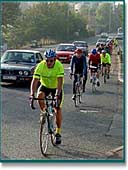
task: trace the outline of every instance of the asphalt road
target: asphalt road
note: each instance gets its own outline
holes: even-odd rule
[[[40,151],[39,142],[39,112],[38,105],[36,110],[31,110],[29,106],[29,86],[24,85],[2,84],[1,93],[2,91],[1,106],[2,104],[1,125],[1,160],[35,160],[33,161],[41,160],[61,160],[86,161],[90,161],[114,160],[116,161],[124,159],[116,156],[113,158],[108,158],[105,153],[111,150],[124,144],[123,131],[123,102],[122,98],[123,92],[123,84],[118,82],[118,65],[117,61],[113,60],[110,78],[107,82],[107,84],[103,83],[102,76],[101,79],[101,86],[96,88],[97,90],[94,95],[91,90],[91,87],[88,74],[88,80],[86,86],[86,91],[83,95],[82,103],[76,109],[71,99],[72,95],[72,81],[68,78],[69,69],[69,65],[64,63],[65,71],[65,80],[64,89],[65,97],[63,107],[63,113],[62,136],[62,144],[57,147],[53,147],[50,143],[48,150],[48,158],[42,156]]]

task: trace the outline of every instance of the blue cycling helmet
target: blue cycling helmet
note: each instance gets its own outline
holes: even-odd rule
[[[50,50],[44,52],[44,56],[47,58],[55,58],[56,56],[56,55],[55,51],[54,51],[50,49]]]
[[[96,49],[92,49],[91,53],[95,55],[97,52],[97,50]]]

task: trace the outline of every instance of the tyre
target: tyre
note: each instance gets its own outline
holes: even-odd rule
[[[94,78],[93,77],[92,84],[92,92],[94,93],[96,90],[96,82]]]
[[[81,84],[78,88],[79,99],[79,103],[82,103],[82,86]]]
[[[47,117],[43,117],[43,118],[40,123],[40,133],[39,131],[40,139],[40,145],[41,153],[45,156],[46,156],[46,152],[48,147],[48,140],[49,136],[48,129],[48,124],[46,118]]]
[[[106,74],[104,77],[104,82],[106,85]]]
[[[104,74],[104,82],[106,85],[106,71]]]
[[[51,140],[51,144],[52,142],[53,146],[56,146],[56,137],[55,139],[56,131],[56,117],[55,113],[53,113],[52,126]]]
[[[78,97],[79,93],[78,95],[78,87],[79,86],[75,85],[75,90],[76,92],[74,102],[76,108],[78,105],[78,99],[79,101]]]

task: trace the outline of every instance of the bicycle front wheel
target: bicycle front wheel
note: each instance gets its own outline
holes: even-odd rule
[[[56,137],[55,139],[56,132],[56,116],[54,112],[52,122],[52,128],[51,139],[51,143],[54,145],[52,146],[56,146]]]
[[[78,91],[78,87],[79,86],[75,85],[75,92],[76,90],[74,101],[75,107],[77,107],[79,102],[78,100],[79,100],[78,96],[79,97]]]
[[[40,146],[41,152],[45,157],[46,155],[46,153],[48,146],[49,133],[48,132],[48,124],[46,118],[47,117],[43,117],[40,124],[40,133],[39,131],[40,139]]]
[[[106,85],[106,72],[104,75],[104,82]]]

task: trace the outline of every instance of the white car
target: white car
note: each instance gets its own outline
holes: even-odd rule
[[[99,43],[100,46],[100,44],[104,44],[105,46],[106,42],[106,39],[98,39],[96,43],[96,47]]]
[[[118,33],[116,37],[116,39],[121,40],[123,39],[124,34],[122,33]]]
[[[104,32],[102,33],[101,34],[101,38],[108,38],[108,34]]]

